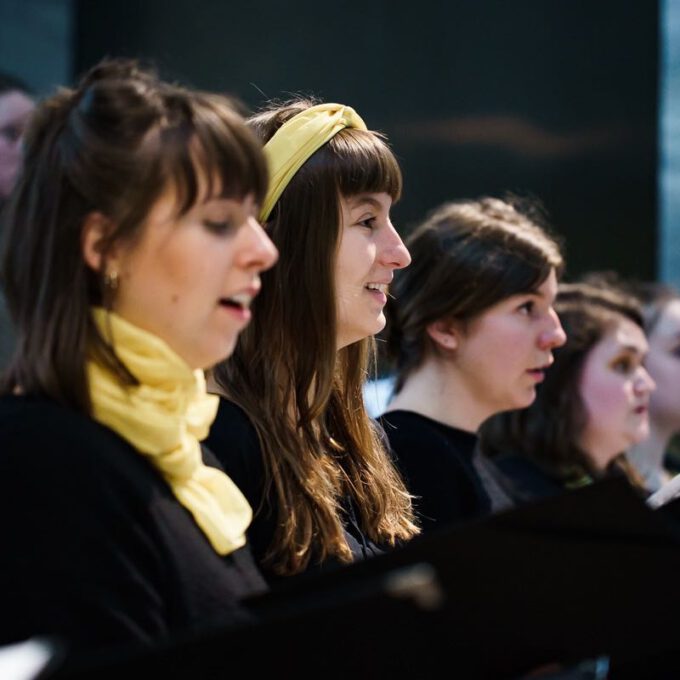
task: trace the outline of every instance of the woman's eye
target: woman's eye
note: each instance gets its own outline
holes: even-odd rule
[[[358,222],[358,224],[372,230],[375,228],[376,224],[376,219],[375,217],[371,217],[365,219]]]
[[[633,365],[631,360],[627,358],[621,358],[616,360],[612,364],[612,368],[615,372],[625,374],[631,371]]]
[[[527,315],[531,315],[535,309],[535,302],[530,300],[523,303],[518,309],[522,313]]]
[[[227,234],[232,230],[234,225],[231,221],[212,221],[207,219],[203,220],[203,224],[206,229],[212,233],[220,235]]]

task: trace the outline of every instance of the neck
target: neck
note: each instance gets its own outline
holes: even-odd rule
[[[476,432],[481,424],[492,414],[482,405],[478,404],[465,388],[448,362],[435,359],[430,359],[410,375],[401,390],[389,404],[387,411],[404,410],[415,412],[447,425],[469,432]]]
[[[650,432],[648,437],[642,442],[631,448],[627,455],[629,459],[643,478],[649,489],[656,488],[666,480],[666,473],[663,466],[663,462],[668,443],[673,433],[657,427],[650,423]]]

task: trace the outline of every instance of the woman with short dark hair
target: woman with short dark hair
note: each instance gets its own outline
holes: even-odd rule
[[[487,197],[476,201],[463,201],[441,205],[406,241],[413,257],[412,267],[397,274],[388,311],[387,349],[396,367],[396,393],[381,421],[410,492],[415,496],[419,517],[425,531],[488,513],[492,508],[492,488],[500,504],[508,500],[494,484],[492,471],[482,469],[477,452],[477,430],[487,418],[502,411],[525,407],[533,401],[538,383],[542,382],[552,361],[552,351],[564,342],[564,333],[552,306],[563,262],[557,243],[538,225],[538,218],[522,211],[509,202]]]

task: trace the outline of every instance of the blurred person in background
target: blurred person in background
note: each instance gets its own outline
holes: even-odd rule
[[[22,154],[21,147],[23,135],[31,115],[35,108],[34,101],[26,85],[18,79],[4,72],[0,72],[0,210],[9,196],[15,183],[21,164]]]
[[[646,368],[656,384],[656,389],[651,396],[649,407],[650,435],[629,450],[628,457],[642,477],[646,487],[652,492],[657,491],[672,475],[666,466],[668,462],[667,454],[671,440],[680,430],[680,293],[672,287],[657,283],[633,285],[633,290],[642,303],[645,327],[649,344],[649,350],[646,360]]]
[[[3,234],[3,208],[14,186],[21,165],[22,155],[22,140],[24,132],[35,106],[29,90],[25,84],[10,74],[0,72],[0,242]],[[0,292],[0,372],[6,365],[13,347],[13,334],[6,306],[4,295]]]
[[[642,481],[626,458],[625,451],[646,438],[649,432],[649,401],[655,385],[644,364],[648,349],[641,311],[636,299],[621,290],[602,284],[577,283],[561,285],[554,307],[567,335],[567,343],[555,351],[555,361],[538,390],[536,401],[526,409],[496,416],[485,423],[481,432],[481,446],[511,481],[516,500],[522,501],[551,496],[609,475],[623,474],[637,488],[643,491]]]

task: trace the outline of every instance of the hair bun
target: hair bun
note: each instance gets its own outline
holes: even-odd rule
[[[85,90],[91,86],[102,81],[119,80],[130,80],[151,81],[156,79],[156,73],[148,70],[143,70],[138,60],[134,59],[110,59],[102,62],[91,68],[81,79],[79,85],[79,90]]]

